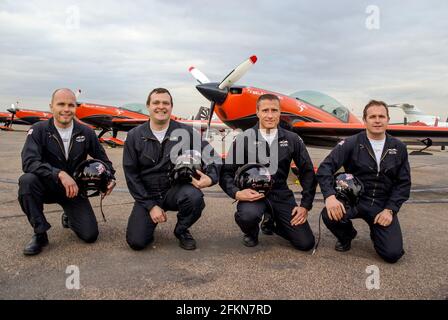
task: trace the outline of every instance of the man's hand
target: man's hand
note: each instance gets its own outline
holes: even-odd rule
[[[385,227],[389,226],[392,223],[393,217],[392,211],[389,209],[385,209],[378,214],[377,214],[374,220],[374,224],[378,224]]]
[[[58,177],[61,183],[64,187],[66,192],[66,196],[69,198],[73,198],[77,196],[79,189],[76,183],[70,175],[69,175],[64,171],[60,171],[58,175]]]
[[[235,197],[236,200],[241,201],[247,201],[251,202],[259,200],[263,198],[264,198],[264,194],[262,194],[254,190],[250,189],[246,189],[236,192]]]
[[[325,204],[330,220],[333,220],[338,221],[342,219],[344,214],[346,213],[346,210],[343,204],[333,195],[325,199]]]
[[[167,215],[165,211],[161,208],[158,206],[154,206],[150,211],[150,216],[153,222],[156,223],[163,223],[167,221]]]
[[[199,180],[192,177],[192,181],[191,184],[195,187],[199,189],[205,188],[210,186],[212,185],[212,181],[210,177],[198,170],[196,170],[196,171],[200,177],[200,179]]]
[[[293,208],[292,213],[292,218],[290,222],[292,226],[300,225],[306,222],[308,214],[308,210],[307,209],[302,207],[297,206]]]
[[[104,197],[109,195],[112,191],[116,185],[116,181],[115,180],[111,180],[108,185],[107,187],[107,191],[102,195]]]

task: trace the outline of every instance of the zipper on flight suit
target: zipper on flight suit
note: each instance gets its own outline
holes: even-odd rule
[[[68,157],[71,151],[73,144],[74,137],[76,136],[76,133],[73,133],[71,137],[69,148],[68,150],[68,154],[66,156],[68,162]]]
[[[372,201],[371,206],[373,206],[375,200],[376,186],[377,185],[375,181],[373,192],[372,195]],[[363,146],[367,151],[368,153],[375,162],[376,164],[376,157],[373,156],[369,149],[364,144]],[[377,173],[376,177],[378,178],[379,176],[380,170],[379,172],[380,168],[381,159],[380,162],[380,163],[377,164]]]
[[[57,142],[57,143],[61,150],[64,156],[65,156],[65,151],[59,140],[55,134],[51,134],[51,135]],[[61,161],[62,161],[59,157],[57,158]]]

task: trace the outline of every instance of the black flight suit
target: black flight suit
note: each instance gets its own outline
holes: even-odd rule
[[[334,175],[342,166],[346,172],[353,174],[363,183],[365,190],[357,206],[353,208],[346,207],[347,211],[346,217],[340,221],[330,220],[325,207],[322,212],[323,221],[332,233],[343,243],[351,240],[357,234],[350,219],[355,218],[361,218],[369,224],[371,237],[376,251],[385,261],[393,263],[399,260],[404,255],[402,236],[397,214],[404,202],[409,198],[411,185],[410,168],[406,146],[399,140],[387,134],[385,143],[381,158],[379,171],[374,153],[365,131],[340,142],[325,159],[320,165],[317,174],[318,181],[325,199],[330,196],[336,194],[334,187]],[[373,223],[375,216],[386,208],[393,211],[393,219],[391,225],[384,227]]]
[[[89,200],[79,195],[71,199],[66,197],[66,192],[58,177],[59,172],[64,171],[72,177],[76,168],[82,161],[86,160],[88,155],[95,159],[105,162],[113,175],[115,171],[94,131],[88,127],[74,120],[74,125],[70,143],[68,159],[67,161],[62,140],[54,124],[54,119],[37,122],[30,129],[21,154],[22,158],[22,168],[24,173],[19,179],[19,187],[18,198],[22,209],[26,215],[36,234],[46,232],[51,226],[47,221],[43,213],[44,203],[57,203],[62,206],[68,218],[70,227],[80,239],[90,243],[96,241],[98,234],[98,227],[96,218]]]
[[[221,173],[220,186],[231,198],[235,198],[235,194],[239,190],[234,183],[235,174],[238,168],[247,163],[258,163],[267,165],[273,177],[274,184],[272,189],[265,198],[253,202],[245,201],[238,201],[235,221],[245,234],[257,239],[259,231],[259,224],[265,213],[272,214],[275,225],[274,232],[286,239],[297,249],[306,251],[313,248],[315,241],[314,236],[307,220],[303,225],[294,226],[290,224],[292,210],[297,204],[293,192],[287,187],[287,180],[290,170],[291,160],[295,162],[299,172],[299,178],[303,189],[300,206],[311,210],[317,186],[317,182],[311,160],[302,139],[295,133],[284,129],[278,126],[277,134],[270,147],[266,140],[259,133],[259,124],[245,131],[236,137],[229,151]],[[277,150],[278,158],[274,157]]]
[[[169,127],[161,144],[150,129],[149,121],[131,130],[127,135],[123,155],[123,166],[128,188],[135,201],[131,214],[128,221],[126,240],[130,247],[135,250],[141,250],[153,241],[153,235],[157,224],[152,221],[149,212],[156,205],[167,211],[178,211],[177,217],[178,221],[174,231],[178,235],[188,230],[200,217],[205,205],[202,191],[190,184],[177,184],[171,183],[169,176],[173,165],[170,156],[172,149],[183,145],[183,151],[193,149],[199,151],[206,149],[202,154],[202,160],[205,164],[204,173],[210,177],[213,185],[218,182],[221,159],[215,153],[207,141],[203,140],[198,132],[191,127],[170,119]],[[198,146],[192,145],[193,141],[200,141]]]

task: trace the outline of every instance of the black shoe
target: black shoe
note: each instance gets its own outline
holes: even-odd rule
[[[25,247],[23,251],[24,256],[25,255],[34,255],[38,254],[43,250],[41,249],[47,245],[48,245],[48,239],[46,231],[45,233],[35,234],[33,236],[31,240]]]
[[[261,224],[261,231],[266,235],[273,235],[275,226],[274,227],[274,222],[271,215],[269,214],[265,214],[263,218],[263,220]]]
[[[350,250],[351,248],[351,241],[356,237],[357,233],[356,229],[353,234],[352,238],[346,241],[342,242],[338,240],[335,246],[335,250],[341,252],[345,252]]]
[[[336,245],[335,246],[335,250],[339,252],[345,252],[350,250],[351,248],[351,240],[346,241],[348,242],[343,242],[337,241]]]
[[[274,229],[275,227],[272,221],[271,223],[271,220],[265,220],[267,221],[263,221],[261,225],[261,231],[266,235],[273,235],[274,233]]]
[[[192,237],[191,233],[187,230],[179,234],[175,233],[175,235],[179,240],[179,246],[184,249],[187,250],[192,250],[196,249],[196,242],[194,238]]]
[[[243,244],[248,247],[253,247],[257,245],[258,245],[258,237],[254,237],[249,235],[244,235],[243,240]]]
[[[64,213],[66,212],[63,212],[61,218],[61,223],[63,227],[63,228],[67,228],[71,227],[69,225],[69,221],[68,216]]]

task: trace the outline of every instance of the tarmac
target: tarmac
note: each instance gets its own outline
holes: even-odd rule
[[[107,222],[102,221],[98,197],[91,199],[99,222],[100,236],[95,244],[86,244],[77,238],[71,230],[62,228],[60,221],[62,210],[58,205],[45,205],[45,214],[52,227],[49,231],[49,244],[40,255],[25,257],[21,251],[32,235],[32,230],[17,201],[17,179],[22,174],[20,154],[26,135],[24,131],[6,132],[0,131],[0,299],[186,299],[246,299],[263,300],[336,299],[448,299],[448,213],[446,209],[448,201],[448,152],[432,148],[431,155],[410,156],[412,183],[411,199],[404,204],[399,214],[406,253],[397,264],[384,263],[376,253],[370,240],[368,227],[361,219],[353,220],[358,233],[349,252],[341,253],[334,251],[335,239],[322,223],[321,243],[316,253],[297,251],[282,237],[260,234],[260,244],[250,249],[242,245],[242,234],[234,220],[235,204],[216,186],[204,190],[206,206],[201,218],[191,229],[199,247],[192,252],[180,248],[173,232],[176,221],[176,212],[169,212],[167,222],[158,226],[155,235],[155,241],[145,250],[136,252],[130,249],[125,240],[126,227],[133,201],[127,190],[122,168],[122,148],[105,148],[117,171],[118,184],[115,191],[102,202]],[[319,214],[323,206],[322,195],[318,189],[313,209],[309,215],[309,222],[317,238],[319,227]],[[328,149],[308,148],[315,166],[329,153]],[[74,274],[70,266],[79,272],[79,289],[73,287],[72,278]],[[291,174],[290,186],[300,199],[300,188]]]

